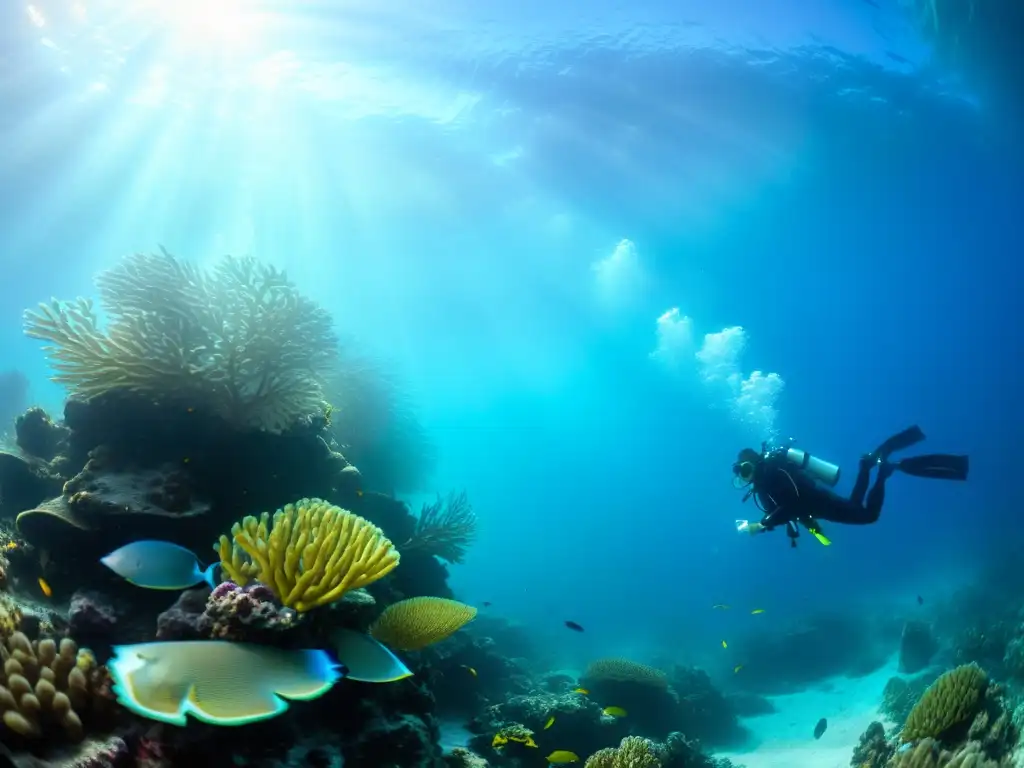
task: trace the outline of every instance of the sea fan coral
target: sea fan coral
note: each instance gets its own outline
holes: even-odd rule
[[[54,380],[69,387],[72,394],[86,398],[120,388],[216,414],[236,426],[279,432],[321,408],[323,377],[337,362],[337,343],[329,313],[304,296],[278,270],[249,258],[225,257],[208,273],[163,251],[156,254],[135,254],[95,278],[100,301],[108,322],[104,331],[91,300],[82,298],[69,302],[53,301],[25,313],[25,334],[47,342],[45,349],[56,371]]]
[[[272,519],[265,511],[259,519],[249,516],[232,527],[233,541],[222,535],[217,548],[225,574],[237,584],[245,587],[254,577],[272,589],[283,605],[301,612],[336,601],[347,592],[370,584],[391,572],[399,563],[400,555],[380,529],[359,516],[318,499],[302,499],[275,512]]]
[[[419,515],[413,537],[402,546],[403,550],[418,550],[454,564],[462,563],[468,547],[475,539],[477,527],[477,518],[465,491],[458,493],[452,491],[445,500],[439,494],[434,504],[424,504]]]

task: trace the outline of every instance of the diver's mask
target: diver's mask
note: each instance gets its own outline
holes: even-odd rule
[[[741,450],[732,466],[733,478],[733,485],[737,490],[747,488],[753,484],[756,471],[758,464],[763,460],[765,453],[765,446],[762,446],[762,452],[759,453],[753,449],[747,448]]]

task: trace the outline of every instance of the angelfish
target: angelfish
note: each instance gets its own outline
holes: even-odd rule
[[[220,562],[214,562],[203,571],[195,554],[190,550],[170,542],[154,540],[143,540],[128,544],[101,558],[100,562],[130,583],[144,588],[170,590],[184,590],[204,582],[212,587],[216,586],[215,574]]]

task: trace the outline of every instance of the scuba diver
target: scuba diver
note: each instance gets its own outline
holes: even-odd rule
[[[854,487],[849,498],[844,498],[831,490],[839,481],[840,467],[792,447],[773,447],[763,444],[760,452],[750,448],[741,449],[733,468],[735,487],[748,489],[743,501],[753,497],[757,506],[765,515],[760,522],[736,521],[737,531],[758,534],[784,525],[792,547],[796,547],[801,524],[825,546],[832,542],[823,534],[818,520],[857,525],[871,524],[878,520],[884,500],[886,480],[897,470],[916,477],[966,481],[970,462],[967,455],[929,454],[889,462],[891,454],[907,449],[925,439],[923,432],[915,425],[887,439],[873,452],[862,457]],[[877,479],[869,492],[870,471],[878,467]]]

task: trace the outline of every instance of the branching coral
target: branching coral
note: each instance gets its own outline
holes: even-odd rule
[[[647,739],[634,736],[630,736],[623,739],[619,747],[602,749],[590,756],[585,763],[585,768],[661,768],[667,757],[665,748]]]
[[[425,596],[406,599],[388,606],[370,628],[370,634],[379,641],[396,649],[408,651],[419,650],[447,638],[475,618],[478,609],[459,602],[443,598]]]
[[[403,550],[418,550],[455,564],[463,562],[468,547],[475,539],[477,528],[477,518],[465,491],[458,493],[452,491],[445,500],[439,494],[435,503],[423,505],[418,519],[413,537],[402,546]]]
[[[53,301],[25,313],[25,334],[47,342],[45,349],[56,371],[54,380],[69,387],[72,394],[87,398],[119,388],[217,414],[233,425],[279,432],[321,408],[323,378],[337,361],[337,343],[329,313],[304,296],[278,270],[249,258],[226,257],[207,273],[163,250],[156,254],[135,254],[95,278],[101,306],[109,322],[102,328],[91,299],[79,298],[70,302]]]
[[[89,675],[94,671],[95,661],[90,652],[79,650],[73,641],[65,637],[59,644],[50,639],[33,643],[22,633],[16,632],[0,648],[0,657],[3,661],[3,677],[0,686],[0,709],[5,727],[24,738],[53,740],[61,736],[76,741],[85,736],[81,717],[93,696]]]
[[[319,499],[302,499],[275,512],[272,519],[265,511],[259,519],[249,516],[232,527],[233,541],[222,535],[217,548],[225,574],[235,583],[245,587],[254,577],[272,589],[283,605],[301,612],[337,601],[348,591],[363,587],[385,576],[399,564],[400,555],[380,529],[362,518]]]

